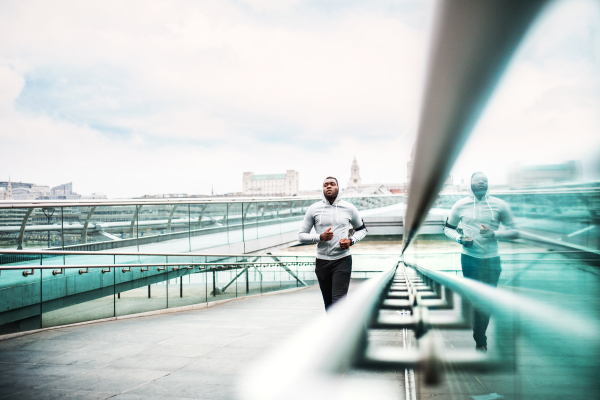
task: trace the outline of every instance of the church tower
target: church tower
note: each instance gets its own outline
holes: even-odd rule
[[[9,175],[9,180],[8,182],[6,191],[4,199],[7,200],[13,200],[12,187],[10,177]]]
[[[349,181],[348,182],[348,188],[356,188],[360,187],[361,183],[361,180],[359,172],[359,167],[357,161],[355,156],[351,167],[351,176]]]

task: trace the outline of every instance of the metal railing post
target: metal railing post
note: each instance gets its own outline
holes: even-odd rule
[[[216,272],[213,268],[212,274],[213,290],[213,297],[216,297]]]

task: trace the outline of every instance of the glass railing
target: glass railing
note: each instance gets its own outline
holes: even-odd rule
[[[580,187],[568,184],[563,188],[520,190],[491,192],[492,196],[502,199],[508,204],[515,219],[516,227],[520,230],[552,240],[559,241],[566,245],[571,245],[583,247],[587,249],[600,250],[600,182],[585,184]],[[467,193],[443,193],[438,196],[433,206],[435,213],[447,213],[457,201],[467,196]]]
[[[465,396],[476,397],[485,393],[495,393],[512,398],[588,398],[598,390],[597,381],[590,372],[598,368],[598,339],[590,341],[590,331],[600,328],[598,271],[600,259],[595,252],[549,250],[515,243],[504,243],[501,247],[498,291],[488,286],[483,286],[482,295],[489,296],[491,302],[512,301],[512,309],[492,312],[490,322],[486,332],[489,358],[497,357],[503,350],[511,356],[499,369],[489,368],[462,370],[456,365],[449,365],[440,385],[432,385],[416,380],[417,393],[454,398]],[[405,263],[433,271],[440,271],[455,277],[463,277],[460,252],[434,253],[407,251],[404,255]],[[475,343],[469,317],[462,331],[454,327],[435,326],[429,337],[441,342],[436,357],[442,358],[447,351],[474,352]],[[436,315],[444,315],[443,311],[431,311],[428,315],[432,324]],[[469,298],[475,307],[481,307],[474,298]],[[514,302],[509,294],[517,296]]]
[[[327,397],[322,393],[362,391],[359,397],[367,397],[372,393],[382,393],[381,398],[399,398],[405,390],[413,392],[405,398],[482,399],[548,399],[585,399],[597,397],[598,340],[600,328],[597,269],[600,265],[590,254],[580,252],[516,251],[506,248],[501,253],[502,264],[498,289],[462,276],[461,266],[452,263],[460,252],[404,254],[404,262],[354,289],[348,298],[330,310],[326,321],[315,321],[248,373],[242,387],[243,399],[281,398],[294,389],[301,398],[319,399]],[[487,348],[476,350],[472,323],[475,309],[479,318],[492,314],[486,333]],[[274,392],[267,384],[274,376],[282,382]]]
[[[131,251],[146,250],[177,253],[211,249],[248,242],[250,247],[257,245],[257,240],[297,232],[308,207],[320,198],[286,198],[259,200],[239,199],[228,201],[200,201],[184,200],[162,201],[84,202],[77,203],[44,201],[30,202],[0,202],[0,249],[58,249],[88,251],[108,250],[119,248]],[[343,197],[361,211],[387,207],[404,203],[405,197],[398,195]],[[235,253],[244,253],[256,249],[245,249],[241,246]]]
[[[124,254],[51,254],[30,255],[30,260],[15,260],[0,267],[0,299],[2,306],[0,313],[0,334],[35,329],[185,306],[194,306],[216,301],[286,289],[315,285],[314,257],[300,256],[285,256],[281,257],[261,256],[140,255]],[[9,255],[2,255],[6,262]]]
[[[115,317],[186,306],[199,307],[211,302],[313,285],[317,283],[314,268],[315,256],[279,255],[211,255],[185,254],[115,253],[51,251],[9,251],[0,252],[0,330],[2,334]],[[353,278],[367,279],[399,261],[398,254],[374,255],[355,255]]]

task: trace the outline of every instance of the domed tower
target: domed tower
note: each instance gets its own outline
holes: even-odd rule
[[[351,176],[348,182],[348,188],[356,188],[360,187],[361,183],[361,180],[359,172],[359,167],[355,156],[351,167]]]

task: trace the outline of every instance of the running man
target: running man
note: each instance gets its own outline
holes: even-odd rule
[[[338,197],[339,191],[338,180],[333,177],[327,177],[323,183],[323,196],[321,201],[310,206],[307,211],[299,231],[299,242],[307,244],[317,243],[316,269],[315,270],[323,298],[326,310],[334,303],[345,296],[348,291],[352,267],[352,259],[350,251],[350,247],[366,236],[366,230],[363,222],[356,207],[348,202],[342,200]],[[352,236],[350,233],[352,228],[354,232]],[[311,233],[313,226],[315,231]]]
[[[514,221],[508,205],[502,200],[488,195],[488,180],[485,174],[481,172],[477,172],[472,175],[469,190],[469,196],[458,201],[452,208],[446,222],[444,231],[447,236],[462,245],[461,263],[464,277],[473,279],[487,284],[496,287],[502,270],[498,247],[498,240],[518,239],[518,233],[514,228]],[[476,350],[487,352],[487,341],[486,332],[490,318],[490,314],[475,310],[473,322],[473,337],[476,343]],[[506,230],[498,230],[501,223]]]

